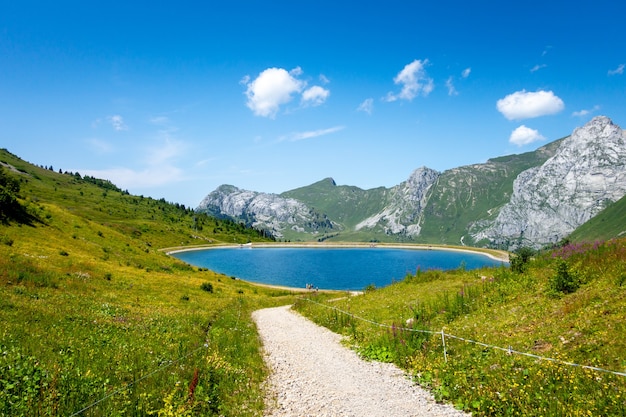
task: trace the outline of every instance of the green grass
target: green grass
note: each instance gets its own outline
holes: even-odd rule
[[[626,235],[626,195],[616,202],[610,205],[597,215],[574,231],[568,238],[569,241],[576,242],[592,242],[598,240],[604,240],[612,238],[622,237]]]
[[[5,151],[0,151],[0,159],[5,165],[4,171],[20,182],[18,201],[26,214],[17,218],[5,216],[0,224],[0,408],[0,416],[58,416],[81,415],[97,416],[196,415],[262,415],[264,391],[262,384],[267,374],[260,352],[259,341],[250,314],[254,309],[293,302],[294,295],[288,291],[266,289],[182,263],[159,250],[166,247],[266,241],[259,232],[233,223],[199,215],[180,205],[129,194],[106,182],[34,166]]]
[[[626,239],[600,244],[572,245],[538,255],[526,265],[525,272],[518,275],[507,268],[484,269],[475,271],[420,271],[389,287],[366,292],[363,296],[330,301],[327,296],[317,296],[312,301],[302,300],[297,303],[297,309],[321,324],[350,337],[350,344],[367,358],[393,362],[410,372],[420,384],[431,389],[439,400],[449,402],[478,416],[595,415],[626,415],[626,377],[567,365],[563,363],[506,353],[507,348],[539,356],[626,373],[626,324],[623,319],[626,313]],[[504,351],[450,337],[445,337],[446,359],[441,336],[442,329],[446,334],[504,348]],[[558,285],[564,277],[578,283],[575,288]],[[382,323],[382,328],[367,321]]]
[[[257,287],[204,269],[192,267],[164,254],[163,248],[269,241],[258,231],[196,213],[180,205],[129,194],[106,182],[34,166],[0,149],[4,171],[20,182],[18,201],[23,212],[0,212],[0,416],[107,416],[262,415],[266,369],[261,356],[258,335],[249,314],[255,309],[295,302],[297,296],[289,291]],[[314,300],[326,306],[300,300],[298,309],[334,330],[350,335],[351,342],[364,357],[398,363],[434,392],[437,398],[479,415],[626,415],[624,377],[519,356],[446,337],[447,362],[444,358],[440,334],[403,331],[407,319],[413,318],[413,329],[440,332],[543,356],[619,371],[626,370],[625,314],[626,310],[626,240],[598,244],[573,244],[535,257],[518,275],[505,267],[472,271],[420,271],[385,289],[371,289],[362,296],[330,301],[338,295],[317,293]],[[377,327],[354,316],[382,323],[389,327]]]

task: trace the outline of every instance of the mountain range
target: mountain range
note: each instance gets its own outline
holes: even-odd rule
[[[269,232],[277,239],[296,241],[321,241],[325,240],[403,242],[467,245],[513,249],[520,246],[541,247],[558,243],[607,208],[622,200],[626,194],[626,133],[606,116],[598,116],[566,137],[549,143],[531,152],[494,158],[482,163],[458,167],[441,172],[425,167],[415,169],[406,181],[390,188],[382,187],[366,190],[353,186],[337,185],[331,177],[313,184],[278,194],[244,190],[231,185],[221,185],[202,200],[196,210],[219,217],[233,219]],[[626,223],[623,228],[614,231],[616,236],[626,232]]]

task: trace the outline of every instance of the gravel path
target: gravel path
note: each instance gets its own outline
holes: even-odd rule
[[[272,372],[269,382],[269,388],[275,398],[268,400],[266,415],[274,417],[293,416],[379,416],[383,417],[406,416],[468,416],[450,406],[437,404],[429,393],[414,384],[394,365],[361,360],[357,354],[340,343],[341,337],[325,328],[316,325],[290,309],[289,306],[254,311],[253,317],[264,345],[265,359]]]

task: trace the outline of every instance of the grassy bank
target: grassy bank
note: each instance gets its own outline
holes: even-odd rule
[[[228,222],[202,216],[180,205],[129,194],[107,182],[29,164],[2,150],[3,178],[14,178],[20,189],[5,195],[0,218],[0,416],[107,416],[262,415],[266,371],[250,314],[254,309],[293,302],[294,295],[290,290],[261,288],[207,270],[190,267],[157,249],[179,245],[241,243],[266,240],[262,233]]]
[[[568,365],[564,361],[625,373],[626,369],[626,341],[622,336],[625,330],[626,292],[626,240],[616,240],[599,244],[577,244],[537,255],[514,270],[501,268],[466,271],[420,271],[389,287],[367,292],[362,296],[330,301],[325,295],[299,301],[297,309],[321,324],[349,336],[350,342],[364,357],[396,363],[413,375],[419,383],[432,389],[438,399],[451,402],[475,415],[501,416],[572,415],[626,415],[626,376]],[[443,329],[445,336],[445,353],[441,333]],[[511,351],[527,353],[534,356],[519,355]]]

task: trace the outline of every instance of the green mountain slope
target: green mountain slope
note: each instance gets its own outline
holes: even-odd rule
[[[513,181],[522,171],[542,164],[555,153],[562,140],[560,139],[531,152],[490,159],[486,163],[470,165],[445,171],[439,177],[429,192],[427,205],[420,223],[422,228],[418,237],[387,234],[379,228],[354,230],[355,226],[364,220],[381,212],[387,207],[393,204],[393,190],[383,187],[367,190],[352,186],[337,186],[331,177],[310,185],[285,192],[280,196],[298,200],[342,226],[341,231],[334,231],[332,240],[343,241],[411,241],[419,243],[444,244],[476,244],[481,242],[472,242],[467,230],[473,225],[497,215],[499,208],[509,200],[513,190]],[[298,239],[306,239],[306,235],[298,234]],[[320,236],[309,236],[312,241]]]
[[[387,188],[381,187],[368,190],[364,190],[354,186],[337,186],[332,178],[327,178],[311,185],[288,191],[281,194],[282,197],[297,199],[305,204],[326,215],[332,220],[343,225],[347,229],[351,229],[363,219],[380,211],[384,206],[388,192]]]
[[[417,240],[426,243],[455,244],[463,243],[471,245],[481,242],[472,242],[468,234],[469,227],[477,222],[490,219],[497,215],[499,208],[509,200],[513,191],[513,181],[523,171],[542,164],[553,155],[563,139],[550,143],[534,151],[516,155],[512,155],[491,159],[485,163],[466,166],[446,171],[440,177],[430,193],[429,202],[425,211],[421,233]]]
[[[263,306],[290,303],[294,299],[288,291],[267,290],[205,270],[191,267],[165,254],[160,248],[184,245],[203,245],[264,240],[257,231],[199,214],[180,205],[129,194],[109,182],[31,165],[5,150],[0,150],[0,391],[0,416],[136,415],[260,415],[263,407],[265,368],[249,312]]]
[[[621,199],[604,209],[604,210],[574,231],[567,240],[574,242],[585,242],[602,241],[625,236],[626,234],[626,196]]]

